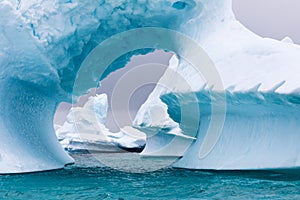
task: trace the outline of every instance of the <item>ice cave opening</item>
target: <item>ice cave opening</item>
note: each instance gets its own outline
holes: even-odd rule
[[[173,53],[159,50],[143,55],[139,55],[133,56],[126,66],[111,73],[99,83],[99,87],[90,89],[88,94],[81,96],[75,104],[64,102],[60,103],[57,108],[54,117],[53,124],[59,141],[66,151],[73,152],[83,152],[87,151],[100,152],[119,152],[123,151],[136,152],[141,152],[144,148],[146,144],[146,140],[145,136],[142,132],[138,135],[133,136],[133,132],[138,133],[138,130],[134,130],[133,126],[133,122],[140,107],[144,104],[148,97],[154,89],[159,80],[163,75],[168,66],[169,61]],[[98,117],[94,118],[90,115],[97,115]],[[93,122],[93,118],[98,121]],[[90,106],[91,103],[95,105]]]
[[[76,104],[62,102],[57,108],[53,121],[56,134],[60,143],[66,151],[76,158],[76,155],[83,153],[87,157],[91,156],[102,164],[122,171],[141,172],[158,170],[163,167],[171,166],[177,160],[179,156],[175,155],[165,155],[153,157],[149,157],[142,154],[135,154],[131,155],[125,152],[141,153],[147,146],[147,141],[153,143],[147,134],[141,126],[134,126],[134,121],[138,112],[158,85],[159,81],[169,67],[169,60],[175,53],[159,50],[155,50],[154,52],[143,55],[133,56],[126,66],[111,73],[99,83],[100,87],[90,89],[88,94],[81,96]],[[121,167],[128,162],[135,163],[132,168]],[[155,115],[164,115],[165,110],[156,110]],[[116,160],[110,160],[115,157],[116,153],[125,153]],[[165,145],[172,140],[174,136],[170,136],[167,140]],[[158,136],[154,141],[154,145],[160,139]],[[107,156],[111,153],[115,153],[111,157]],[[127,157],[126,161],[122,160]]]

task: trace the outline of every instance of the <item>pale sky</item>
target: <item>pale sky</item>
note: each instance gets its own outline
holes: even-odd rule
[[[254,32],[262,36],[267,37],[275,38],[280,40],[286,36],[291,37],[295,43],[300,44],[300,0],[233,0],[233,7],[237,18],[248,28]]]

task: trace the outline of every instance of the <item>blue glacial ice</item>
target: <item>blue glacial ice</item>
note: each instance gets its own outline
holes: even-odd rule
[[[94,47],[109,37],[120,32],[140,27],[162,27],[178,31],[188,36],[198,43],[207,53],[214,63],[220,75],[228,99],[226,117],[221,136],[210,153],[203,158],[199,154],[210,118],[219,112],[210,113],[209,109],[212,101],[218,102],[218,96],[207,95],[208,91],[212,94],[217,93],[219,88],[208,85],[205,79],[197,74],[187,61],[173,56],[169,67],[185,78],[191,87],[189,91],[180,89],[181,82],[173,82],[172,94],[159,86],[153,91],[148,100],[141,108],[133,125],[146,131],[155,128],[166,130],[148,141],[143,155],[169,155],[182,157],[173,165],[177,167],[199,169],[245,169],[290,168],[300,166],[299,125],[299,79],[300,47],[294,44],[288,39],[281,41],[260,37],[248,30],[235,19],[231,6],[231,0],[156,0],[83,1],[41,0],[32,1],[12,0],[2,0],[0,4],[0,121],[0,173],[15,173],[39,171],[63,168],[67,164],[75,161],[65,152],[57,140],[53,126],[53,117],[59,102],[71,102],[73,84],[78,70],[83,61]],[[179,120],[177,98],[189,103],[189,94],[195,92],[197,98],[194,102],[201,107],[199,131],[193,133]],[[113,71],[125,66],[133,54],[144,54],[152,50],[148,49],[135,51],[121,57],[109,67],[103,77],[99,77],[99,81]],[[179,40],[169,40],[188,53],[190,47]],[[171,148],[163,148],[172,137],[178,138],[176,145]],[[183,151],[173,152],[172,149],[180,149],[183,143],[192,143]],[[190,118],[194,114],[191,109]],[[161,146],[163,151],[157,151]]]

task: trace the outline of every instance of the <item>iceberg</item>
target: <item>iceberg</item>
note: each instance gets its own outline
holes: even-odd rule
[[[91,96],[83,107],[72,107],[69,113],[68,113],[66,122],[61,126],[56,125],[56,133],[59,140],[62,145],[67,151],[74,152],[88,151],[93,152],[120,152],[124,150],[135,151],[140,151],[144,148],[146,137],[143,133],[131,127],[123,127],[119,133],[112,133],[106,128],[105,124],[108,107],[107,94],[100,94],[102,95]]]
[[[232,9],[231,0],[160,0],[154,1],[138,0],[130,1],[126,0],[110,1],[103,0],[87,1],[38,0],[34,1],[4,0],[0,2],[0,132],[0,173],[20,173],[59,169],[75,161],[64,150],[57,139],[53,125],[53,119],[56,108],[60,102],[70,102],[86,92],[110,73],[126,65],[133,55],[145,54],[153,50],[157,45],[145,46],[141,43],[140,48],[126,53],[108,66],[105,60],[98,62],[99,68],[104,71],[101,77],[91,71],[85,71],[87,80],[92,80],[93,85],[85,84],[82,90],[74,91],[74,85],[82,64],[98,45],[117,34],[130,30],[144,30],[150,39],[152,33],[147,31],[148,26],[172,30],[192,39],[205,51],[213,63],[222,83],[221,85],[211,83],[198,73],[193,66],[178,53],[171,59],[170,68],[160,82],[167,83],[170,71],[174,71],[181,76],[190,87],[182,87],[182,79],[169,81],[170,91],[158,85],[147,101],[141,108],[134,122],[134,126],[147,134],[146,147],[142,155],[169,156],[176,156],[180,158],[173,167],[200,169],[252,169],[291,168],[300,166],[300,147],[296,143],[300,138],[298,122],[299,117],[299,64],[300,47],[286,39],[282,41],[259,37],[247,29],[235,19]],[[162,41],[173,46],[194,58],[198,55],[185,40],[175,39],[166,34]],[[107,48],[102,57],[109,57],[115,50],[106,42]],[[127,47],[126,40],[120,42],[120,52]],[[124,128],[124,133],[132,132],[131,128]],[[219,122],[220,126],[216,128],[210,124]],[[107,141],[107,136],[101,137],[98,141]],[[136,43],[142,41],[138,35]],[[125,139],[117,143],[122,144]]]

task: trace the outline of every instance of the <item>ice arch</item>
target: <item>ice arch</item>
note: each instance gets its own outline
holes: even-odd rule
[[[0,173],[14,173],[47,170],[61,168],[73,161],[62,149],[56,139],[52,125],[52,120],[58,102],[71,100],[73,83],[80,65],[89,52],[103,40],[117,33],[135,28],[151,26],[178,29],[189,20],[197,16],[203,10],[203,5],[192,0],[186,0],[184,8],[177,8],[175,0],[154,1],[141,0],[133,1],[108,1],[104,0],[94,1],[64,1],[60,0],[54,1],[25,1],[5,0],[0,2],[1,20],[0,49],[0,64],[1,68],[0,81],[1,92],[0,99],[0,128],[1,132],[0,165]],[[124,66],[131,55],[126,55],[108,69],[107,74],[116,69]],[[135,54],[144,54],[147,50],[134,51]]]
[[[263,39],[253,34],[236,21],[231,10],[231,0],[159,0],[155,1],[147,0],[133,0],[109,1],[105,0],[89,1],[81,1],[77,0],[69,1],[58,0],[52,1],[35,1],[5,0],[0,2],[0,31],[0,123],[0,173],[14,173],[38,171],[62,168],[73,161],[62,149],[56,139],[52,124],[53,115],[59,102],[70,101],[73,85],[79,66],[92,49],[105,39],[117,33],[135,28],[152,26],[172,29],[187,35],[196,41],[206,50],[217,66],[227,90],[231,92],[245,92],[249,91],[264,92],[268,91],[282,93],[298,97],[299,80],[296,73],[299,69],[299,47],[292,44],[286,44],[268,39]],[[193,90],[198,91],[205,88],[205,81],[200,77],[195,77],[185,61],[180,60],[176,67],[178,72],[188,79]],[[147,115],[151,101],[162,103],[156,98],[164,93],[158,88],[152,95],[149,102],[145,104],[136,120],[136,124],[149,125]],[[140,50],[121,58],[108,68],[107,74],[114,70],[125,65],[132,54],[142,54],[148,51]],[[188,159],[178,166],[183,167],[206,168],[197,164],[198,160],[191,164]],[[290,159],[294,166],[299,165],[299,158],[297,152]],[[180,41],[172,41],[185,49],[189,49]]]

